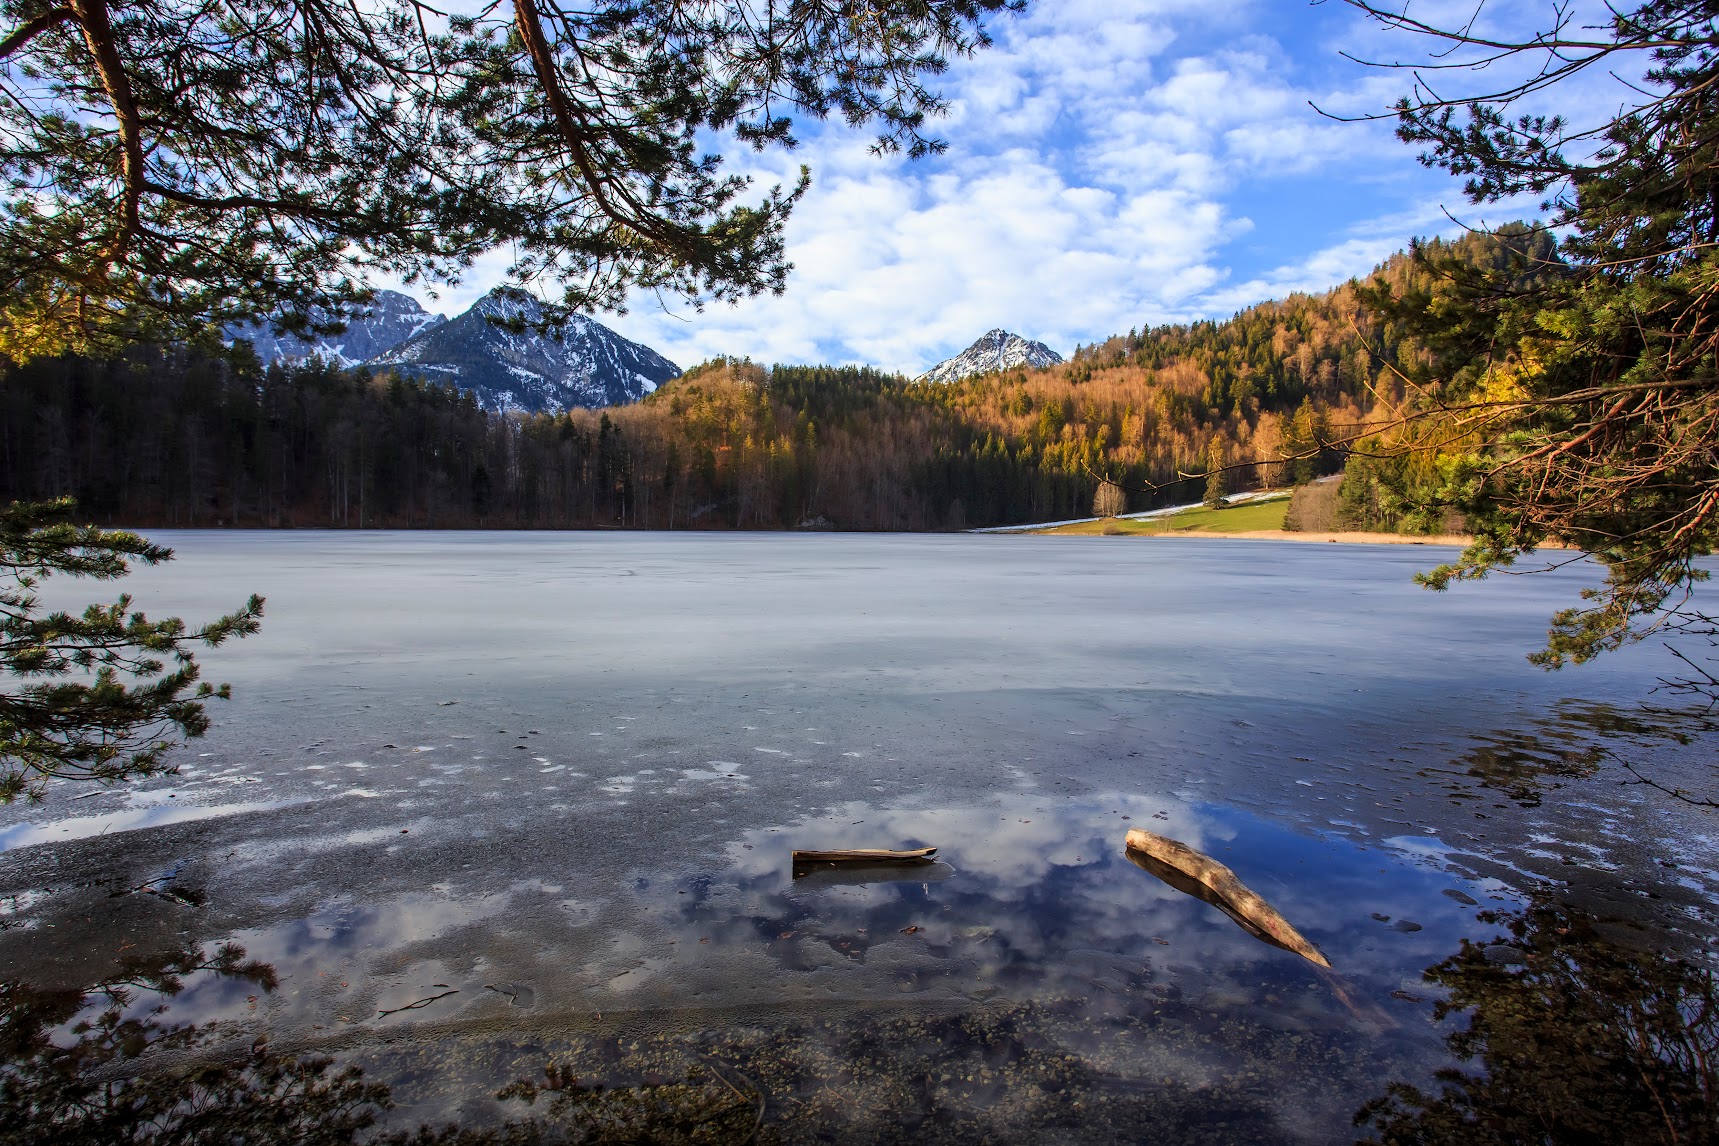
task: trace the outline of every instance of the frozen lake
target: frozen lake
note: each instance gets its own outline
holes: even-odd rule
[[[116,791],[58,787],[43,804],[0,809],[0,974],[18,999],[60,1000],[28,1013],[63,1048],[79,1020],[110,1011],[145,1025],[158,1047],[126,1059],[128,1072],[164,1078],[192,1063],[331,1054],[393,1089],[388,1126],[457,1120],[474,1129],[605,1101],[616,1119],[676,1116],[770,1140],[1135,1141],[1145,1120],[1160,1141],[1332,1141],[1393,1080],[1427,1085],[1461,1019],[1433,1015],[1444,990],[1421,974],[1476,938],[1497,967],[1533,966],[1509,945],[1510,926],[1550,903],[1619,952],[1703,948],[1716,879],[1709,815],[1634,785],[1607,752],[1666,784],[1700,784],[1715,742],[1699,723],[1639,710],[1668,660],[1655,645],[1550,675],[1523,660],[1592,571],[1574,569],[1431,594],[1410,581],[1448,550],[1238,541],[888,535],[159,533],[179,559],[127,579],[140,608],[204,620],[257,592],[269,598],[262,634],[205,656],[205,677],[234,685],[210,735],[179,753],[180,775]],[[1136,825],[1189,842],[1231,866],[1329,956],[1334,974],[1270,946],[1126,861],[1121,840]],[[906,878],[792,878],[790,848],[940,846],[940,863]],[[494,1092],[554,1061],[581,1079],[528,1106]]]

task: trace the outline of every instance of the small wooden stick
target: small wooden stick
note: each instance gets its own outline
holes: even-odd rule
[[[871,849],[817,850],[792,850],[792,860],[793,864],[830,863],[927,863],[932,862],[938,849],[934,847],[904,850]]]

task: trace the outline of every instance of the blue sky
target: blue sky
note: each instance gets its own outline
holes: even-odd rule
[[[1453,177],[1423,168],[1386,123],[1339,123],[1320,116],[1308,101],[1340,115],[1383,110],[1406,88],[1407,74],[1358,66],[1339,52],[1402,56],[1420,45],[1393,42],[1338,1],[1251,0],[1225,5],[1168,0],[1039,0],[1026,15],[994,21],[995,47],[955,63],[940,85],[953,107],[935,129],[949,143],[947,154],[918,161],[869,154],[870,134],[836,124],[808,125],[799,150],[758,155],[730,148],[730,162],[763,185],[791,181],[800,162],[811,166],[814,184],[788,226],[788,255],[796,266],[785,295],[695,310],[644,296],[606,324],[688,366],[720,353],[767,362],[854,362],[917,373],[999,325],[1062,351],[1141,325],[1229,315],[1241,307],[1296,290],[1320,290],[1366,271],[1415,236],[1458,231],[1444,212],[1477,221]],[[505,260],[498,254],[430,305],[451,314],[498,281]],[[1521,214],[1492,208],[1487,221]]]

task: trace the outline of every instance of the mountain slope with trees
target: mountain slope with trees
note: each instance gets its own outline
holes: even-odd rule
[[[1207,470],[1220,465],[1223,489],[1287,485],[1342,468],[1338,442],[1403,395],[1402,380],[1424,354],[1419,344],[1367,315],[1359,283],[1259,305],[1224,321],[1137,330],[1082,349],[1070,362],[927,385],[865,368],[776,366],[724,359],[698,366],[631,405],[537,415],[491,413],[454,390],[367,370],[339,371],[324,364],[272,365],[192,351],[137,348],[120,360],[42,359],[10,371],[0,392],[0,497],[74,496],[96,518],[129,524],[725,528],[941,529],[1082,517],[1105,480],[1125,491],[1132,510],[1213,493]],[[1421,280],[1412,260],[1400,255],[1379,269],[1378,281],[1406,289]],[[1496,240],[1479,236],[1431,248],[1480,259]]]

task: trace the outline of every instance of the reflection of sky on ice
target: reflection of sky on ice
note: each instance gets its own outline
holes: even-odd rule
[[[1190,801],[1200,786],[1164,798],[1116,795],[1078,801],[1030,786],[1022,790],[965,806],[839,804],[804,822],[743,830],[723,851],[723,867],[705,871],[635,869],[619,884],[600,877],[569,894],[558,884],[520,880],[496,892],[493,872],[461,872],[439,885],[391,896],[363,883],[296,920],[234,932],[253,957],[278,966],[284,988],[267,1005],[269,1021],[310,1028],[476,1016],[495,1009],[510,987],[531,983],[538,1013],[862,999],[895,993],[948,1003],[1012,994],[1136,990],[1149,980],[1195,998],[1296,1011],[1300,1023],[1341,1017],[1301,960],[1256,943],[1215,910],[1153,880],[1123,860],[1120,839],[1132,825],[1181,839],[1231,866],[1375,997],[1417,981],[1420,969],[1453,950],[1465,913],[1436,892],[1453,881],[1399,861],[1404,856],[1442,867],[1464,855],[1430,836],[1389,839],[1389,853],[1299,836],[1244,813]],[[937,879],[834,886],[790,878],[791,847],[877,846],[940,845]],[[377,826],[246,842],[228,855],[241,868],[280,864],[298,854],[382,847],[389,854],[461,835],[446,819],[417,817]],[[707,769],[610,775],[598,787],[628,791],[648,783],[667,797],[748,782],[735,762],[711,760]],[[190,991],[174,1008],[206,1018],[235,1015],[222,988],[207,1000]],[[1373,915],[1419,923],[1414,934],[1388,932]],[[1281,989],[1313,992],[1288,1004],[1271,996]],[[438,992],[442,997],[418,1009],[398,1010]]]
[[[751,954],[748,963],[779,981],[784,996],[819,988],[853,996],[892,987],[950,998],[983,998],[1002,990],[1032,994],[1132,989],[1148,979],[1206,996],[1254,1003],[1272,990],[1318,982],[1310,964],[1251,939],[1219,912],[1147,876],[1125,860],[1120,842],[1128,826],[1144,826],[1200,848],[1231,867],[1324,950],[1342,975],[1384,996],[1453,948],[1472,914],[1438,892],[1472,885],[1345,842],[1307,839],[1227,809],[1134,795],[1055,805],[1027,794],[959,808],[881,808],[856,802],[791,827],[752,829],[728,852],[729,870],[682,881],[672,898],[653,887],[642,893],[641,911],[682,936]],[[937,846],[948,876],[920,883],[907,874],[863,886],[802,886],[790,876],[788,854],[794,846],[834,848],[874,845],[881,840],[894,847]],[[1421,924],[1413,935],[1386,931],[1374,914]],[[816,980],[816,988],[794,982],[799,974]]]
[[[1498,893],[1388,851],[1365,850],[1340,840],[1304,838],[1234,810],[1170,799],[1115,795],[1091,803],[1015,794],[968,806],[887,808],[852,802],[814,819],[741,833],[715,868],[689,874],[641,874],[617,889],[527,879],[502,892],[471,893],[455,881],[392,897],[336,898],[305,917],[231,935],[252,956],[276,967],[283,986],[265,1005],[271,1024],[309,1030],[494,1014],[528,986],[535,1020],[600,1011],[913,998],[935,1006],[1108,992],[1127,1006],[1147,1005],[1165,989],[1206,1008],[1246,1008],[1288,1028],[1344,1026],[1354,1018],[1308,962],[1252,939],[1215,909],[1162,884],[1126,861],[1120,841],[1129,826],[1140,826],[1189,842],[1230,866],[1326,953],[1347,989],[1381,1006],[1476,929],[1472,908],[1440,893],[1450,888],[1485,902]],[[940,847],[939,862],[916,879],[911,868],[862,884],[792,878],[791,848],[877,845]],[[230,989],[213,982],[187,991],[173,1008],[197,1020],[238,1016]],[[1394,931],[1377,917],[1419,925],[1414,932]]]
[[[250,813],[285,807],[302,801],[287,800],[221,804],[210,804],[173,800],[164,792],[140,792],[131,794],[126,808],[97,815],[79,816],[42,823],[21,823],[0,829],[0,851],[40,844],[82,839],[142,829]],[[369,795],[355,790],[354,795]]]
[[[483,1031],[557,1031],[607,1013],[650,1027],[719,1024],[732,1012],[841,1015],[878,1005],[920,1014],[1079,1000],[1076,1017],[1055,1022],[1054,1049],[1123,1084],[1203,1088],[1275,1071],[1282,1080],[1280,1122],[1306,1120],[1314,1139],[1353,1109],[1357,1095],[1321,1092],[1318,1072],[1298,1067],[1282,1040],[1308,1037],[1364,1063],[1441,1062],[1420,971],[1456,949],[1460,937],[1492,934],[1473,914],[1505,896],[1495,887],[1448,876],[1431,841],[1410,837],[1405,848],[1365,849],[1335,838],[1307,838],[1220,805],[1134,795],[1072,801],[1029,790],[955,807],[846,803],[803,821],[742,830],[705,871],[636,871],[630,880],[601,888],[579,880],[518,879],[501,891],[476,891],[477,875],[395,894],[333,896],[307,915],[224,935],[276,970],[280,987],[264,996],[249,982],[197,974],[167,1006],[172,1023],[232,1021],[237,1046],[265,1029],[276,1048],[346,1046],[355,1035],[480,1038]],[[1332,960],[1334,973],[1252,938],[1214,908],[1172,889],[1126,861],[1121,842],[1128,827],[1142,826],[1206,850],[1272,903]],[[939,846],[939,862],[857,883],[792,877],[792,847]],[[1118,1040],[1126,1022],[1152,1024],[1145,1042]],[[131,1005],[139,1014],[163,1001],[145,991]]]
[[[173,1022],[202,1024],[220,1020],[264,1019],[276,1039],[316,1038],[318,1033],[361,1023],[382,1024],[447,1017],[469,1002],[445,980],[453,974],[436,957],[415,957],[418,950],[449,934],[492,918],[508,906],[507,894],[465,897],[445,887],[376,901],[334,900],[307,917],[267,928],[241,930],[221,938],[244,947],[247,958],[270,965],[279,979],[278,989],[264,996],[249,981],[205,973],[189,977],[183,990],[168,1005]],[[151,992],[142,992],[129,1010],[142,1014],[162,1001]],[[431,996],[442,996],[430,1003],[412,1006]]]

